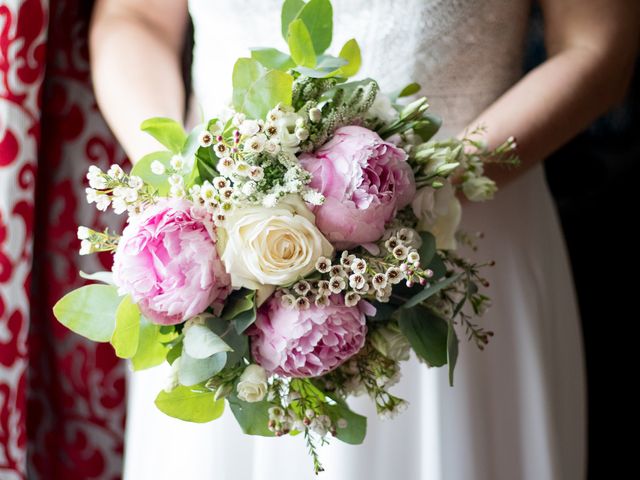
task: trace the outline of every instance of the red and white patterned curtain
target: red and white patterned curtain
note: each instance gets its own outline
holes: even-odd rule
[[[122,163],[126,160],[98,112],[91,88],[86,37],[90,3],[82,0],[0,0],[0,476],[1,480],[24,479],[118,479],[121,475],[124,418],[125,366],[116,359],[108,345],[90,343],[60,326],[52,316],[51,309],[56,300],[69,290],[79,286],[78,269],[90,272],[109,268],[110,256],[78,257],[77,224],[115,227],[118,220],[100,217],[84,201],[85,173],[91,163],[106,169],[112,163]]]

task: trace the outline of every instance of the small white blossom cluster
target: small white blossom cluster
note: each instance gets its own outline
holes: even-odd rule
[[[204,208],[208,214],[210,214],[215,224],[220,225],[225,219],[225,214],[234,209],[234,202],[237,198],[237,191],[231,184],[230,180],[221,176],[213,178],[212,182],[206,181],[201,185],[193,185],[189,191],[189,197],[195,204]]]
[[[131,214],[139,213],[145,204],[153,200],[151,196],[146,192],[145,184],[139,176],[125,174],[121,167],[115,164],[110,167],[106,173],[94,165],[90,166],[87,175],[90,187],[85,189],[87,202],[91,204],[95,202],[99,211],[106,211],[110,205],[116,214],[120,214],[127,211]]]
[[[338,429],[344,429],[348,427],[348,422],[345,418],[340,418],[333,422],[330,416],[326,414],[323,404],[315,404],[313,409],[309,405],[304,409],[305,401],[297,391],[291,391],[286,396],[281,398],[282,404],[273,406],[268,409],[268,428],[277,436],[281,436],[289,433],[293,430],[298,431],[303,431],[307,429],[319,436],[323,437],[330,433],[335,437]],[[291,408],[292,404],[299,408]],[[302,411],[302,415],[298,414],[297,411]]]
[[[384,247],[387,252],[386,259],[389,260],[399,262],[398,267],[406,281],[406,286],[411,287],[416,283],[426,287],[429,278],[433,277],[433,272],[429,269],[421,269],[420,256],[417,249],[421,242],[420,237],[415,230],[408,228],[401,228],[394,230],[388,230],[383,237]]]
[[[207,130],[200,135],[200,146],[211,147],[218,158],[216,168],[222,177],[227,178],[236,191],[235,202],[241,203],[261,204],[266,207],[274,207],[279,199],[291,193],[300,193],[305,201],[317,205],[324,201],[324,196],[307,186],[311,179],[310,174],[301,167],[295,154],[299,151],[300,142],[308,138],[309,133],[304,118],[299,115],[289,106],[279,105],[269,111],[265,119],[247,119],[243,113],[236,113],[231,116],[232,133],[227,139],[223,134],[221,125],[214,125],[215,134]]]
[[[399,362],[381,354],[368,344],[363,350],[333,371],[323,377],[324,387],[329,391],[335,391],[342,396],[352,395],[356,396],[367,394],[376,403],[376,410],[380,418],[390,418],[406,409],[408,402],[388,392],[389,388],[397,384],[402,376]]]
[[[117,246],[119,237],[115,235],[109,234],[108,230],[101,232],[95,231],[85,226],[79,226],[77,230],[77,237],[81,242],[79,253],[81,255],[86,255],[98,252],[114,250]]]

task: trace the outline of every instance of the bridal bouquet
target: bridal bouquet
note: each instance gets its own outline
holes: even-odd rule
[[[360,70],[360,46],[352,38],[335,57],[325,53],[332,39],[332,8],[329,0],[285,0],[282,11],[282,32],[291,52],[267,48],[252,49],[250,58],[240,58],[234,66],[232,106],[187,134],[179,123],[165,118],[149,118],[141,127],[167,148],[140,159],[128,174],[115,164],[105,172],[93,165],[88,172],[87,200],[101,210],[129,215],[122,234],[79,227],[80,255],[113,251],[113,271],[81,275],[97,282],[70,292],[53,307],[57,320],[93,341],[110,342],[119,357],[130,359],[134,371],[169,362],[173,371],[166,387],[158,386],[157,407],[168,415],[190,422],[210,422],[222,414],[226,402],[246,434],[273,436],[304,434],[317,473],[322,469],[316,447],[333,436],[346,443],[362,443],[367,419],[349,409],[348,396],[368,394],[381,417],[390,417],[407,407],[407,401],[390,392],[411,352],[429,368],[447,365],[452,383],[461,330],[482,349],[492,334],[473,322],[489,307],[490,299],[479,290],[486,282],[479,271],[485,264],[471,263],[455,253],[458,243],[473,244],[473,239],[457,229],[462,211],[457,193],[473,201],[490,200],[497,187],[483,172],[484,162],[517,163],[513,138],[493,150],[485,148],[479,130],[462,139],[433,140],[441,121],[427,112],[427,99],[405,100],[421,89],[415,82],[391,94],[383,94],[374,79],[347,81]]]

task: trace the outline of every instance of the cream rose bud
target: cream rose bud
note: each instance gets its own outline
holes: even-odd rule
[[[298,194],[292,194],[280,199],[275,207],[255,206],[237,208],[228,214],[223,226],[218,231],[221,258],[235,288],[244,287],[256,290],[268,285],[284,285],[295,281],[314,271],[316,261],[322,256],[331,258],[334,252],[333,247],[315,225],[315,218]]]
[[[436,240],[436,248],[446,250],[455,250],[457,246],[455,235],[459,225],[462,211],[460,203],[455,194],[455,191],[450,182],[445,182],[442,188],[436,189],[429,187],[425,187],[419,190],[411,204],[414,213],[418,219],[418,223],[416,229],[422,231],[427,231],[433,234]]]
[[[387,357],[396,361],[404,361],[409,360],[409,355],[411,347],[405,335],[400,330],[398,326],[394,324],[389,325],[378,328],[371,334],[371,341],[375,349]]]
[[[468,199],[472,201],[484,201],[492,199],[497,189],[497,187],[494,181],[487,177],[482,176],[480,177],[474,177],[465,181],[462,186],[463,192]]]
[[[264,368],[256,364],[250,364],[245,369],[241,375],[237,387],[238,398],[247,402],[257,402],[264,399],[267,389],[267,376]]]

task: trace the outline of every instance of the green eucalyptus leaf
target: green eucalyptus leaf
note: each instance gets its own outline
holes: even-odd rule
[[[255,82],[257,82],[267,71],[258,61],[251,58],[239,58],[235,63],[232,75],[233,91],[232,101],[235,108],[239,110],[243,104],[244,98],[249,90]]]
[[[289,30],[287,40],[293,61],[298,65],[309,68],[315,67],[316,63],[316,56],[309,32],[302,20],[298,19],[289,24]]]
[[[229,321],[221,318],[213,317],[206,320],[206,326],[221,337],[224,341],[232,350],[227,352],[227,357],[226,366],[232,366],[241,361],[243,357],[247,357],[249,345],[248,336],[238,332],[231,324]]]
[[[429,269],[435,273],[431,279],[431,282],[436,281],[444,277],[447,273],[447,269],[440,255],[436,253],[433,257],[431,261],[428,265]]]
[[[338,71],[337,75],[347,77],[355,76],[361,67],[361,53],[359,45],[355,39],[349,39],[344,45],[339,53],[339,57],[347,61],[347,65],[342,66]]]
[[[331,44],[333,31],[333,10],[330,0],[311,0],[304,5],[295,18],[301,19],[304,23],[310,34],[314,50],[317,54],[323,54]]]
[[[164,344],[177,334],[163,334],[160,330],[161,326],[151,322],[142,315],[140,318],[140,325],[138,345],[135,355],[131,358],[133,370],[135,371],[142,370],[156,366],[164,362],[170,348]]]
[[[187,135],[182,125],[174,120],[162,117],[155,117],[143,121],[140,128],[145,132],[149,134],[174,153],[180,153],[187,139]]]
[[[326,54],[318,56],[318,62],[317,67],[322,68],[330,68],[337,69],[350,63],[346,59]]]
[[[182,353],[183,347],[182,339],[180,339],[176,344],[171,347],[166,356],[166,359],[169,364],[172,365],[176,359],[180,357]]]
[[[234,322],[237,333],[242,333],[251,325],[255,322],[257,314],[257,310],[255,304],[252,308],[243,312],[234,318],[233,322]]]
[[[452,276],[439,281],[430,283],[428,286],[412,297],[400,308],[405,309],[409,309],[417,305],[430,297],[441,290],[447,287],[459,279],[462,273],[459,273]]]
[[[202,181],[206,180],[210,182],[218,175],[218,173],[215,167],[215,155],[210,147],[200,147],[196,152],[196,165],[199,177]]]
[[[156,406],[164,413],[170,416],[181,420],[198,423],[205,423],[216,419],[221,416],[224,410],[224,399],[214,400],[214,392],[200,389],[182,386],[178,386],[170,392],[162,391],[159,393],[155,401]]]
[[[421,85],[415,82],[412,82],[400,90],[393,93],[389,96],[393,100],[400,98],[410,96],[417,93],[421,90]]]
[[[266,401],[252,402],[246,402],[239,399],[235,393],[226,397],[230,407],[243,432],[250,435],[268,436],[270,437],[275,435],[268,427],[269,418],[268,409],[274,405]]]
[[[459,341],[455,331],[454,326],[452,320],[448,320],[447,341],[447,355],[448,373],[450,386],[453,386],[454,375],[454,371],[457,361],[459,350]]]
[[[186,329],[183,340],[184,352],[194,359],[204,359],[223,351],[232,351],[233,349],[223,340],[207,326],[195,324]]]
[[[138,347],[139,332],[140,326],[140,311],[137,305],[132,301],[130,296],[126,295],[122,300],[116,311],[116,320],[115,329],[110,341],[118,357],[123,358],[130,358],[135,354]]]
[[[432,262],[433,258],[436,253],[436,241],[434,235],[429,232],[422,231],[419,232],[422,242],[421,246],[418,250],[420,257],[420,263],[424,268]]]
[[[399,327],[406,337],[414,350],[428,365],[437,367],[445,365],[447,362],[448,328],[447,321],[443,319],[430,310],[420,305],[409,309],[399,309],[395,314]]]
[[[227,352],[223,351],[215,354],[210,357],[203,359],[197,359],[190,357],[183,349],[178,370],[178,379],[180,384],[187,386],[191,386],[197,384],[206,380],[218,373],[224,368],[227,358]]]
[[[151,164],[156,160],[163,164],[166,168],[170,168],[170,161],[173,153],[169,151],[157,151],[146,155],[136,162],[130,173],[132,175],[138,176],[146,183],[157,189],[160,195],[165,195],[169,192],[170,186],[168,181],[168,177],[166,174],[158,175],[151,171]]]
[[[255,290],[251,290],[245,288],[238,290],[234,290],[227,298],[225,302],[225,307],[221,315],[224,320],[231,320],[241,313],[253,308],[255,300]]]
[[[275,48],[251,48],[251,58],[257,61],[266,68],[285,71],[296,66],[296,65],[291,56]]]
[[[435,115],[428,113],[423,113],[422,118],[414,125],[413,129],[416,134],[425,142],[429,141],[438,131],[442,124],[441,118]]]
[[[116,312],[122,299],[118,294],[115,286],[109,285],[95,284],[81,287],[68,293],[54,305],[53,312],[58,321],[74,332],[96,342],[107,342],[111,339],[116,323]]]
[[[287,73],[276,70],[265,71],[264,67],[254,59],[246,58],[241,58],[235,63],[233,74],[233,104],[237,111],[244,113],[251,118],[264,118],[269,110],[279,103],[291,105],[293,77]]]
[[[367,418],[354,412],[344,405],[339,404],[327,406],[328,413],[336,427],[336,437],[346,443],[355,445],[363,443],[366,434]],[[340,418],[347,421],[346,427],[342,428],[336,424]]]
[[[305,2],[302,0],[285,0],[282,7],[281,14],[281,30],[282,36],[286,42],[287,39],[289,24],[297,17],[299,13],[305,5]]]

